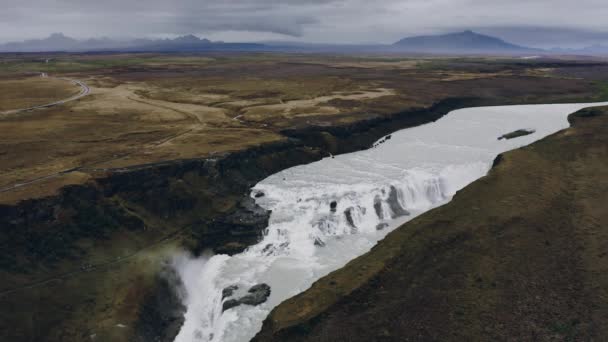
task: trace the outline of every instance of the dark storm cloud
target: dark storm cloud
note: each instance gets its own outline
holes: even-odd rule
[[[104,36],[121,37],[147,37],[170,36],[192,33],[217,39],[247,40],[266,39],[295,39],[318,42],[364,43],[375,42],[388,43],[409,35],[440,33],[465,29],[473,29],[501,36],[516,43],[543,46],[566,44],[575,45],[590,42],[607,42],[608,25],[604,19],[608,14],[608,6],[604,0],[466,0],[271,0],[230,0],[220,1],[198,0],[138,0],[3,0],[3,8],[0,12],[0,40],[19,39],[45,36],[52,32],[61,32],[79,38]]]

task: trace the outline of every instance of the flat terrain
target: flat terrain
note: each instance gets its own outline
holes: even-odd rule
[[[600,96],[604,90],[602,81],[560,75],[557,71],[570,68],[585,69],[583,62],[552,62],[551,69],[541,63],[525,62],[515,59],[431,59],[278,55],[183,55],[112,55],[0,56],[0,109],[14,109],[48,102],[78,92],[76,85],[54,78],[27,77],[33,73],[47,73],[51,76],[83,80],[91,89],[91,94],[79,100],[60,106],[0,118],[0,203],[11,203],[55,194],[62,186],[85,182],[101,170],[180,159],[201,158],[281,140],[283,130],[309,126],[329,126],[345,124],[428,106],[446,98],[476,97],[492,103],[575,101]]]
[[[311,289],[280,305],[273,311],[256,341],[603,341],[608,339],[608,229],[608,209],[608,108],[583,110],[572,116],[573,128],[560,132],[530,146],[504,154],[489,174],[458,193],[449,204],[426,213],[394,231],[368,253],[314,284]]]
[[[9,110],[57,101],[81,90],[61,78],[84,81],[92,91],[86,96],[61,105],[0,117],[0,248],[5,252],[0,260],[0,340],[39,341],[105,341],[162,340],[171,340],[171,326],[179,322],[175,300],[163,284],[166,259],[181,248],[199,252],[207,248],[243,247],[254,242],[258,232],[233,213],[245,212],[242,201],[251,185],[270,173],[328,155],[329,151],[317,138],[294,140],[293,132],[323,132],[324,143],[364,147],[387,133],[385,129],[431,121],[441,114],[428,108],[442,102],[489,104],[539,103],[608,100],[608,64],[600,60],[522,60],[514,58],[413,58],[394,56],[340,56],[263,54],[210,54],[54,54],[0,55],[0,107]],[[544,173],[555,166],[537,160]],[[301,319],[286,312],[284,320]],[[580,173],[591,181],[599,175]],[[578,173],[568,173],[569,180],[578,179]],[[381,119],[387,126],[378,128]]]
[[[0,79],[0,118],[2,113],[17,109],[34,107],[50,103],[73,96],[80,91],[79,87],[66,80],[44,77],[37,75],[31,77]]]

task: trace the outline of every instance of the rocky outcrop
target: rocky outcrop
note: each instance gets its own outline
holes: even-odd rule
[[[224,300],[224,299],[232,296],[234,292],[235,291],[239,289],[239,286],[237,285],[233,285],[223,289],[222,294],[222,300]]]
[[[150,289],[139,310],[139,318],[135,333],[134,340],[138,342],[147,342],[151,341],[164,342],[169,342],[173,341],[184,321],[184,315],[186,311],[186,307],[182,304],[182,286],[180,278],[168,264],[156,278],[154,284],[154,288]]]
[[[410,215],[410,213],[401,205],[399,201],[398,190],[393,186],[390,187],[389,195],[387,201],[388,204],[391,210],[393,219],[401,217]]]
[[[271,293],[271,289],[269,285],[261,283],[252,287],[248,290],[248,294],[241,297],[237,299],[230,299],[226,300],[223,304],[222,311],[225,311],[240,305],[245,305],[256,306],[266,302]],[[233,286],[226,288],[223,292],[223,297],[228,297],[232,296],[233,292],[238,289],[238,286]]]
[[[508,140],[523,136],[529,135],[535,133],[535,130],[531,129],[520,129],[503,135],[499,137],[498,136],[498,140]]]
[[[214,220],[210,224],[210,229],[217,234],[216,245],[213,249],[217,254],[228,254],[230,255],[242,252],[246,248],[251,245],[256,243],[259,239],[262,231],[267,227],[270,213],[257,205],[251,197],[245,197],[238,202],[234,212]]]

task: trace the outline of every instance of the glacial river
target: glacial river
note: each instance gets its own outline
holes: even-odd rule
[[[456,192],[487,173],[495,157],[500,153],[527,145],[569,126],[566,116],[585,107],[607,105],[608,103],[529,105],[470,108],[453,111],[436,122],[396,132],[382,139],[368,150],[326,158],[320,161],[288,169],[268,177],[253,188],[252,193],[259,205],[272,211],[268,231],[260,243],[235,256],[216,255],[194,259],[184,255],[175,258],[174,263],[187,291],[183,303],[188,307],[184,323],[176,342],[221,341],[225,342],[248,341],[260,330],[263,321],[274,307],[283,301],[309,288],[313,282],[368,251],[389,232],[417,215],[448,202]],[[222,312],[222,289],[235,285],[239,287],[234,296],[244,295],[251,286],[262,283],[270,284],[271,296],[260,306],[242,305]],[[497,138],[521,128],[535,133],[508,140]]]

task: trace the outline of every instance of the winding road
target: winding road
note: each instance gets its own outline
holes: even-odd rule
[[[81,91],[77,94],[65,99],[60,100],[50,103],[31,107],[0,112],[0,117],[17,114],[23,112],[46,108],[64,104],[68,102],[74,101],[90,94],[91,91],[89,86],[82,81],[68,78],[55,78],[58,79],[68,81],[80,87]],[[24,186],[29,184],[60,175],[78,170],[80,168],[71,168],[73,169],[64,170],[54,174],[45,176],[21,183],[2,188],[0,188],[0,193]],[[51,77],[45,73],[41,73],[41,78],[46,78]]]
[[[8,192],[13,190],[19,188],[77,171],[110,171],[117,172],[129,170],[131,168],[123,168],[119,169],[109,168],[95,168],[96,165],[123,158],[132,153],[128,153],[115,156],[109,159],[99,160],[86,165],[82,165],[60,171],[17,183],[0,185],[0,193]],[[83,81],[67,78],[56,78],[72,82],[81,87],[81,92],[69,98],[43,105],[37,106],[5,112],[0,112],[0,118],[6,114],[15,114],[21,112],[50,107],[62,104],[82,98],[90,93],[90,89]],[[150,102],[128,97],[129,100],[155,107],[176,112],[187,116],[191,118],[201,126],[205,126],[205,123],[196,115],[189,112],[166,106]],[[193,132],[192,128],[164,137],[159,140],[150,141],[147,146],[158,146],[184,135]],[[41,73],[42,78],[50,77],[47,74]],[[146,164],[145,166],[163,164],[159,163]]]
[[[51,103],[29,107],[27,108],[17,109],[1,112],[0,111],[0,115],[11,115],[33,110],[47,108],[55,106],[64,104],[68,102],[74,101],[90,94],[91,91],[88,85],[82,81],[74,79],[66,78],[56,78],[56,79],[68,81],[80,87],[81,91],[77,94],[68,98],[56,101]],[[45,78],[50,77],[45,73],[41,73],[41,77]]]

